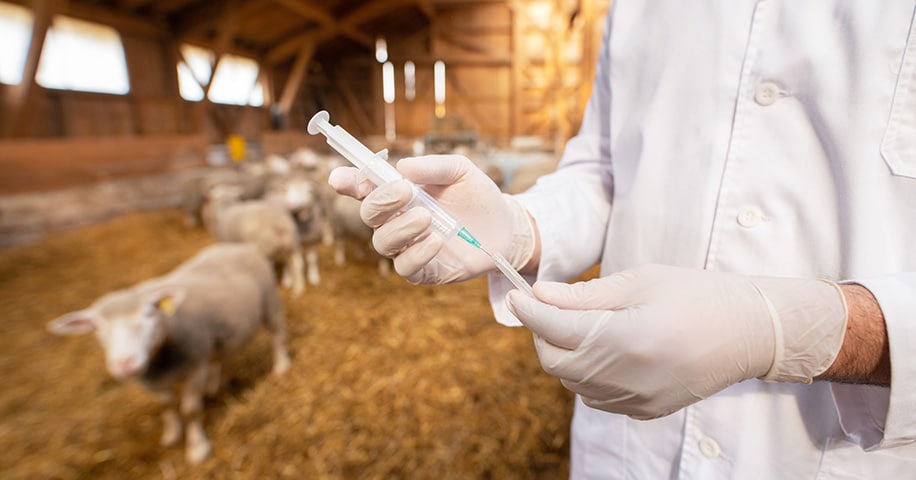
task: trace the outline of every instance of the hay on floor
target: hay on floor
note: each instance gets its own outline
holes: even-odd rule
[[[539,367],[528,330],[502,327],[494,322],[487,300],[485,279],[441,287],[414,287],[398,277],[380,278],[373,261],[354,261],[343,267],[334,266],[331,247],[321,247],[321,285],[308,287],[300,299],[284,293],[293,365],[283,378],[271,377],[269,338],[262,333],[224,368],[223,391],[207,401],[205,423],[214,451],[207,463],[194,467],[185,464],[182,446],[159,447],[159,407],[140,387],[116,382],[105,373],[101,350],[92,336],[60,338],[46,332],[45,323],[61,314],[85,307],[103,293],[164,273],[212,241],[204,231],[186,228],[177,209],[124,216],[107,223],[47,237],[35,245],[0,249],[0,376],[6,385],[0,391],[0,477],[7,479],[238,478],[496,478],[500,479],[565,478],[568,468],[568,428],[573,396]]]

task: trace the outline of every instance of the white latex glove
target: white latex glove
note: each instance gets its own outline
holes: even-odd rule
[[[547,372],[560,378],[565,387],[581,395],[588,406],[641,419],[665,416],[741,381],[758,377],[768,381],[788,381],[809,383],[833,363],[844,339],[847,315],[845,300],[839,286],[823,281],[746,276],[649,264],[595,280],[570,285],[552,282],[539,282],[533,287],[539,301],[513,291],[507,297],[510,309],[533,333],[540,363]]]
[[[382,255],[393,259],[396,272],[413,284],[441,284],[469,279],[496,269],[487,255],[458,238],[446,239],[430,229],[431,215],[427,209],[420,207],[405,209],[413,196],[410,184],[404,181],[396,181],[374,188],[354,167],[339,167],[331,172],[329,183],[337,192],[363,200],[360,215],[363,222],[375,229],[372,241],[374,248]],[[526,265],[533,254],[535,241],[534,230],[526,210],[510,196],[502,193],[496,184],[467,158],[459,155],[432,155],[401,159],[396,167],[407,179],[420,186],[477,238],[490,253],[500,252],[517,270]]]

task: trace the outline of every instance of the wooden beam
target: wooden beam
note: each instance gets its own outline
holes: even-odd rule
[[[364,3],[344,16],[341,22],[344,25],[355,27],[374,19],[384,13],[403,7],[416,5],[417,0],[375,0],[367,3]]]
[[[348,82],[344,81],[339,75],[333,75],[337,90],[343,97],[345,103],[353,118],[357,125],[361,130],[363,134],[369,134],[372,130],[372,122],[370,116],[362,106],[357,95],[353,91]]]
[[[53,10],[64,6],[59,4],[52,6],[52,0],[36,0],[31,3],[31,8],[34,16],[32,34],[20,84],[9,87],[5,101],[8,108],[5,116],[3,133],[5,137],[25,134],[30,126],[34,109],[28,107],[34,102],[38,88],[35,78],[45,38],[51,23]]]
[[[483,117],[476,111],[466,91],[452,69],[447,69],[446,74],[446,78],[447,84],[450,84],[452,88],[451,97],[457,98],[458,102],[446,102],[458,105],[466,109],[474,122],[479,127],[487,123],[483,121]]]
[[[305,0],[274,0],[278,3],[309,21],[313,21],[319,24],[323,27],[336,31],[353,40],[370,48],[374,46],[374,39],[370,36],[360,31],[352,25],[349,24],[344,21],[338,22],[330,11],[315,5]]]
[[[133,10],[144,7],[153,2],[155,0],[118,0],[118,5],[122,8],[128,10]]]
[[[292,69],[290,76],[285,85],[279,103],[279,111],[284,117],[288,115],[301,85],[305,81],[307,68],[315,52],[315,43],[305,43],[300,50]]]
[[[437,13],[435,7],[430,0],[415,0],[416,6],[427,19],[427,20],[431,22],[437,17]]]
[[[321,31],[326,34],[328,39],[336,35],[343,35],[370,49],[374,49],[374,36],[361,31],[357,28],[362,24],[375,18],[388,11],[405,6],[415,6],[419,0],[376,0],[372,2],[363,4],[345,15],[338,21],[334,21],[324,24]],[[283,62],[296,53],[302,44],[315,34],[314,31],[298,34],[275,46],[268,51],[265,58],[268,65],[275,65]],[[292,3],[303,3],[297,0],[278,0],[285,6]],[[319,8],[315,7],[302,14],[314,15]],[[316,17],[308,17],[314,20]]]
[[[513,3],[509,3],[509,11],[511,28],[510,47],[510,65],[511,69],[510,73],[509,98],[510,109],[509,118],[509,136],[512,137],[519,135],[521,120],[521,104],[519,91],[521,86],[521,77],[523,74],[521,67],[522,32],[519,24],[520,14],[517,6]]]
[[[455,29],[449,28],[439,24],[436,33],[437,38],[467,51],[488,56],[493,56],[494,52],[487,45],[486,41],[481,41],[480,36],[474,35],[462,34]]]
[[[336,21],[332,13],[328,10],[310,1],[304,0],[275,0],[277,4],[282,6],[308,20],[311,20],[324,26],[333,25]]]
[[[214,9],[214,3],[219,4],[223,2],[199,2],[181,11],[171,29],[174,37],[184,41],[193,36],[214,27],[217,23],[223,20],[222,16],[217,14],[218,10]],[[275,0],[254,0],[240,3],[232,10],[231,15],[238,19],[242,19],[274,3]]]

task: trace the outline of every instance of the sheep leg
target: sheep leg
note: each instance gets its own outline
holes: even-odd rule
[[[312,285],[318,285],[320,282],[320,276],[318,262],[318,253],[316,247],[312,246],[308,248],[306,255],[306,260],[308,272],[308,283]]]
[[[327,221],[322,223],[322,241],[323,245],[328,246],[333,245],[335,241],[335,237],[333,227],[329,221]]]
[[[282,304],[278,296],[272,299],[268,300],[266,320],[266,327],[272,334],[273,356],[273,375],[280,376],[289,370],[291,362],[286,347],[287,334]]]
[[[208,457],[211,451],[211,446],[204,431],[202,419],[203,401],[203,394],[207,386],[208,370],[208,362],[204,361],[194,366],[185,383],[181,399],[181,412],[187,421],[186,444],[185,457],[190,464],[200,464]]]
[[[156,401],[165,407],[162,413],[163,428],[162,435],[160,439],[160,446],[167,447],[173,445],[179,440],[182,434],[183,427],[181,418],[175,406],[175,397],[172,392],[164,391],[154,391],[153,394]]]
[[[346,258],[345,245],[343,239],[336,239],[335,248],[334,261],[336,266],[342,266],[346,263]]]
[[[300,251],[296,249],[287,260],[285,268],[292,281],[292,291],[294,296],[300,296],[304,290],[305,286],[304,273],[304,262]]]

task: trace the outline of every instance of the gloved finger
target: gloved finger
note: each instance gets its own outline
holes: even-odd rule
[[[377,187],[364,198],[360,210],[360,216],[364,223],[373,228],[377,228],[386,222],[409,203],[413,196],[413,192],[408,182],[401,180],[397,180]]]
[[[358,169],[354,167],[342,166],[332,170],[328,179],[328,183],[337,193],[355,198],[361,200],[373,190],[374,186],[371,182],[361,177]]]
[[[512,290],[506,295],[508,309],[530,330],[554,345],[570,350],[576,349],[590,333],[598,322],[603,312],[576,310],[564,310],[555,306],[527,296],[516,290]],[[555,282],[537,282],[534,287],[536,295],[540,298],[542,284]]]
[[[565,359],[571,351],[570,350],[556,345],[536,333],[533,333],[533,340],[539,360],[544,371],[551,375],[562,379],[566,378],[569,373],[567,370]]]
[[[538,298],[561,309],[578,310],[611,310],[629,307],[640,301],[633,293],[640,283],[634,275],[634,271],[629,270],[615,273],[606,277],[588,281],[569,284],[558,282],[539,282],[535,288]]]
[[[393,262],[396,272],[413,284],[421,283],[423,279],[422,270],[436,255],[442,248],[444,244],[443,238],[437,234],[429,234],[419,239],[394,258]]]
[[[458,155],[429,155],[421,157],[408,157],[400,160],[397,164],[397,169],[406,177],[416,184],[427,185],[450,185],[460,180],[476,167],[468,158]]]
[[[423,233],[429,229],[432,218],[430,211],[424,208],[411,208],[402,214],[394,217],[376,229],[372,237],[372,244],[374,249],[383,256],[393,258],[401,252]]]

